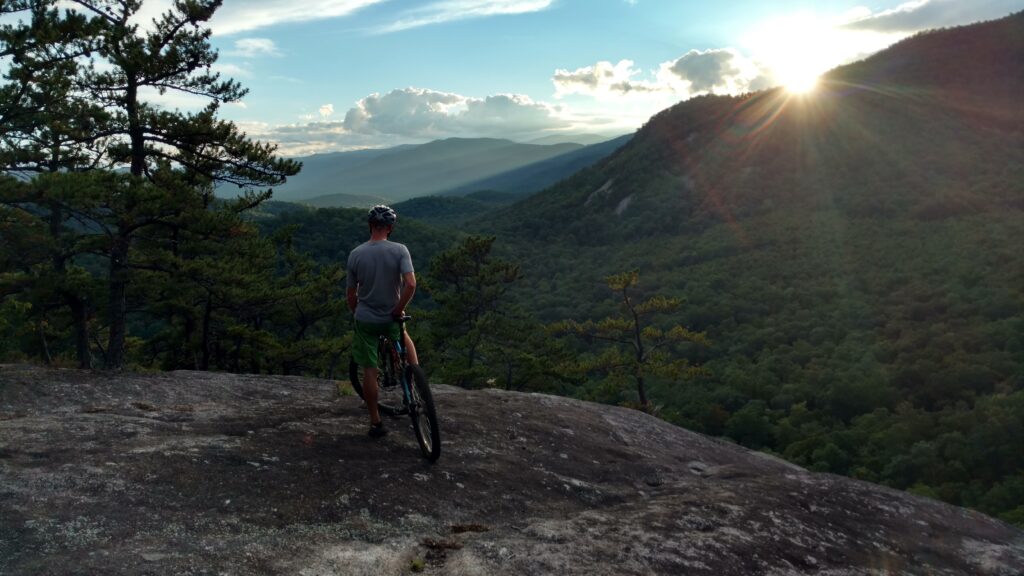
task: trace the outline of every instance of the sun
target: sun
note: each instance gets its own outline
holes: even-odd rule
[[[746,36],[742,43],[751,51],[754,58],[763,64],[779,85],[783,86],[787,92],[794,94],[805,94],[813,91],[818,85],[820,76],[846,59],[847,53],[854,48],[849,34],[838,28],[835,23],[822,16],[809,13],[800,13],[776,18],[764,22]]]
[[[819,72],[808,69],[809,70],[787,72],[789,73],[780,74],[781,81],[787,92],[794,94],[806,94],[811,92],[817,87],[820,76]]]

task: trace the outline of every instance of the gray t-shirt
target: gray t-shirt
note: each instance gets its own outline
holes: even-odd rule
[[[384,323],[392,321],[391,312],[399,302],[403,281],[402,275],[414,271],[410,253],[404,245],[386,240],[381,241],[367,241],[351,251],[347,261],[347,288],[357,288],[358,302],[354,316],[357,321],[376,323]]]

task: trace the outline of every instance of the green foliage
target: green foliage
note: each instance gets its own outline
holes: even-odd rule
[[[18,241],[0,255],[5,270],[3,294],[29,303],[43,359],[52,361],[51,338],[62,335],[62,323],[73,328],[78,364],[91,366],[92,340],[112,369],[124,364],[133,287],[140,279],[139,270],[188,274],[179,248],[189,234],[212,238],[231,233],[232,220],[210,218],[211,184],[216,180],[251,186],[277,184],[298,170],[299,164],[273,157],[274,147],[247,139],[233,124],[216,119],[218,104],[239,99],[246,92],[236,83],[209,72],[217,57],[208,42],[210,31],[204,26],[221,2],[199,0],[176,3],[145,32],[129,22],[141,8],[141,2],[78,2],[78,11],[59,11],[54,2],[18,3],[9,8],[27,12],[23,20],[0,27],[0,51],[11,58],[11,67],[0,90],[6,98],[1,108],[0,157],[4,169],[39,173],[29,183],[19,184],[7,179],[0,185],[1,235]],[[196,115],[166,111],[140,100],[140,89],[183,91],[208,98],[212,103]],[[226,210],[240,212],[257,205],[267,194],[249,194]],[[106,259],[105,290],[98,289],[96,258]],[[91,324],[96,312],[102,312],[107,324],[99,329]],[[217,232],[208,228],[217,222],[230,227]],[[98,337],[104,331],[108,344],[104,350]],[[128,166],[128,172],[110,171],[110,167]]]
[[[992,45],[927,35],[901,43],[896,60],[884,54],[838,72],[815,97],[796,101],[774,91],[739,97],[699,97],[664,111],[615,154],[527,200],[481,218],[484,209],[508,201],[493,195],[413,201],[403,208],[434,223],[488,233],[468,238],[402,217],[394,239],[408,245],[419,263],[427,318],[421,344],[425,363],[443,382],[573,394],[598,401],[641,406],[681,425],[772,452],[814,470],[845,474],[968,506],[1024,526],[1024,277],[1024,156],[1019,45],[974,59],[963,46]],[[212,198],[215,181],[255,188],[279,183],[299,168],[216,117],[218,105],[242,96],[244,89],[207,71],[214,58],[204,26],[220,3],[209,1],[180,2],[148,32],[125,24],[140,3],[83,2],[78,12],[59,12],[54,2],[7,2],[0,11],[22,11],[30,24],[0,24],[0,54],[12,63],[0,90],[0,164],[36,175],[30,181],[0,176],[0,362],[33,359],[88,367],[96,355],[111,365],[333,375],[345,365],[349,328],[341,294],[346,253],[366,239],[365,211],[261,204],[268,194],[253,192],[231,202]],[[196,92],[210,98],[211,106],[196,114],[171,113],[140,102],[128,85]],[[933,74],[906,55],[942,53],[945,64],[986,63],[986,75]],[[1018,38],[1024,17],[989,25],[997,37]],[[861,91],[879,73],[891,83]],[[584,384],[564,376],[571,359]],[[573,343],[555,339],[554,333],[574,334]],[[639,274],[658,294],[643,292]]]
[[[413,198],[394,205],[395,210],[404,217],[409,217],[432,225],[449,226],[458,226],[475,220],[498,207],[508,205],[514,202],[518,197],[514,194],[494,192],[479,192],[466,196],[428,196]]]
[[[0,362],[11,362],[23,360],[25,355],[21,351],[26,348],[27,335],[24,330],[30,325],[29,318],[31,310],[31,304],[11,298],[0,300]]]
[[[576,368],[582,372],[603,374],[607,381],[599,390],[599,395],[606,399],[618,384],[631,380],[635,384],[639,406],[646,411],[653,410],[646,391],[647,379],[651,377],[677,381],[699,374],[699,370],[691,366],[689,359],[680,353],[679,348],[686,344],[709,345],[704,334],[692,332],[678,324],[662,329],[650,324],[649,316],[667,314],[681,307],[681,300],[658,295],[636,302],[633,294],[639,282],[639,271],[606,276],[605,283],[614,295],[620,314],[596,321],[588,320],[581,323],[574,320],[570,320],[555,324],[553,330],[577,335],[593,349],[597,344],[597,352],[582,357]]]
[[[425,287],[436,307],[428,316],[428,359],[440,380],[467,387],[498,386],[515,390],[552,390],[564,379],[558,371],[566,350],[549,336],[544,327],[522,308],[512,305],[507,298],[509,287],[519,278],[519,267],[513,263],[495,258],[491,254],[494,237],[468,237],[456,246],[436,256],[431,262]]]
[[[1024,16],[967,29],[915,38],[837,74],[811,97],[793,100],[778,90],[737,97],[700,96],[657,114],[625,147],[600,163],[475,225],[478,232],[497,235],[505,256],[528,262],[511,294],[546,321],[573,320],[593,333],[621,331],[628,325],[606,299],[603,278],[630,266],[667,299],[685,299],[687,306],[661,313],[660,330],[676,324],[707,335],[715,347],[691,347],[685,356],[706,371],[690,381],[651,380],[648,391],[671,421],[777,453],[802,465],[928,493],[957,504],[979,507],[986,494],[1019,474],[1019,433],[1008,416],[1024,386],[1024,229],[1023,114],[1016,100],[1024,85],[1022,44],[1005,40],[1021,36]],[[632,380],[621,372],[612,379],[594,372],[582,395],[615,404],[630,400],[621,391]],[[625,365],[622,354],[604,351],[591,339],[593,364]],[[1013,515],[1019,505],[995,492],[985,511]],[[933,64],[955,62],[958,74]]]
[[[268,218],[265,212],[255,215],[254,219],[263,234],[272,235],[289,228],[292,245],[298,250],[308,254],[321,264],[340,264],[347,261],[348,252],[367,240],[368,234],[365,209],[335,208],[305,209],[282,209],[278,206],[274,208],[280,212],[276,217]],[[429,226],[415,220],[405,218],[403,212],[398,212],[399,220],[391,239],[407,245],[417,266],[429,261],[437,254],[450,247],[457,234]]]

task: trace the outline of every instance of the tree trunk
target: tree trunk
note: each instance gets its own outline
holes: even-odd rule
[[[643,376],[637,375],[636,377],[639,401],[641,405],[643,411],[649,413],[651,412],[649,403],[646,395],[645,386],[645,382]]]
[[[41,317],[38,322],[38,330],[44,354],[44,361],[47,366],[52,365],[52,358],[49,349],[48,342],[46,337],[44,323],[45,325],[45,317]]]
[[[124,359],[124,350],[126,335],[126,323],[127,307],[126,296],[128,281],[128,263],[130,238],[120,235],[115,240],[110,252],[109,303],[109,320],[110,330],[107,350],[106,367],[110,369],[118,370],[123,367]]]
[[[131,156],[130,173],[136,177],[140,177],[144,174],[146,156],[145,145],[145,137],[139,116],[138,87],[136,77],[129,75],[125,96],[125,106],[129,123],[130,155]]]
[[[116,236],[110,255],[109,301],[110,331],[107,351],[106,368],[120,370],[124,363],[124,348],[126,336],[126,322],[127,309],[126,296],[128,281],[128,268],[129,250],[131,241],[130,233],[125,233],[122,226],[122,232]],[[137,86],[135,78],[129,77],[126,93],[126,106],[128,114],[131,151],[130,173],[136,177],[141,177],[143,173],[145,155],[143,134],[138,115]]]
[[[212,308],[212,295],[208,293],[204,310],[202,334],[202,360],[200,369],[206,372],[209,368],[210,352],[210,339]]]
[[[325,379],[330,380],[334,380],[335,372],[341,356],[340,352],[337,352],[331,355],[331,360],[326,374]]]
[[[89,310],[85,301],[72,294],[65,293],[66,301],[71,309],[75,328],[76,348],[76,352],[79,369],[88,369],[92,368],[92,358],[89,340]]]

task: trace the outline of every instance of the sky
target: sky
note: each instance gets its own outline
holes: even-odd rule
[[[527,142],[547,137],[593,134],[610,137],[634,131],[656,112],[701,93],[736,94],[782,85],[796,91],[809,89],[818,75],[832,67],[860,59],[918,31],[997,18],[1024,9],[1024,0],[794,0],[772,1],[606,0],[227,0],[210,22],[213,46],[221,53],[216,70],[241,82],[250,91],[242,101],[223,106],[221,115],[242,127],[249,136],[278,144],[281,155],[294,156],[423,142],[448,137],[498,137]],[[198,104],[188,96],[170,93],[151,97],[163,106],[190,109]],[[145,20],[165,10],[171,0],[146,0],[138,19]]]

